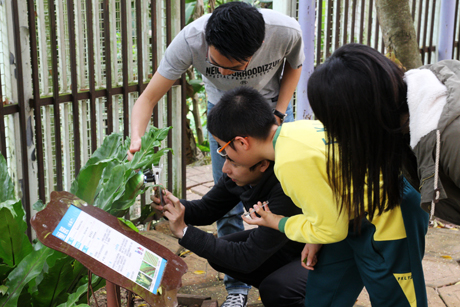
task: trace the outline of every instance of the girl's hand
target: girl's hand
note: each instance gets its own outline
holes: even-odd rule
[[[268,205],[263,207],[261,202],[258,202],[254,207],[250,209],[250,218],[242,215],[242,219],[247,223],[251,225],[255,225],[268,227],[273,229],[278,230],[278,226],[279,222],[284,216],[278,215],[271,213]],[[255,214],[257,213],[260,217]]]
[[[307,243],[304,248],[301,254],[301,265],[305,268],[309,270],[314,270],[314,266],[316,265],[317,261],[317,254],[320,249],[321,249],[322,245],[323,244],[311,244]]]

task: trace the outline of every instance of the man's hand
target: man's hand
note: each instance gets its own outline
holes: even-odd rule
[[[141,147],[141,139],[134,139],[134,137],[131,141],[130,147],[127,153],[128,157],[127,157],[130,162],[133,158],[133,156],[136,152],[140,151]]]
[[[314,270],[314,266],[316,265],[317,261],[317,256],[316,256],[318,252],[321,248],[323,244],[311,244],[307,243],[304,248],[301,254],[301,265],[305,268],[309,270]]]
[[[273,229],[278,230],[278,226],[279,222],[284,216],[278,215],[272,213],[267,205],[263,207],[261,202],[258,202],[254,207],[254,209],[250,208],[250,214],[251,218],[246,217],[243,215],[242,217],[245,222],[251,225],[256,225],[268,227]],[[257,217],[255,213],[256,213],[261,217]]]
[[[183,236],[183,230],[187,226],[184,221],[185,207],[180,203],[179,199],[170,192],[164,189],[164,198],[165,204],[161,207],[161,200],[157,197],[154,196],[150,198],[155,202],[152,205],[153,208],[162,211],[164,216],[169,220],[169,224],[171,232],[178,238],[181,239]]]

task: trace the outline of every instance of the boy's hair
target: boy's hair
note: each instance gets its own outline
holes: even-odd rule
[[[408,112],[406,100],[407,87],[403,79],[404,71],[382,54],[368,46],[357,44],[348,44],[337,49],[325,63],[317,67],[308,82],[308,98],[315,115],[324,125],[328,141],[328,173],[332,188],[339,201],[341,210],[345,210],[352,219],[360,220],[367,213],[370,220],[376,216],[399,205],[402,193],[402,182],[401,173],[403,160],[409,152],[409,148],[405,142],[401,129],[401,121],[400,116]],[[380,175],[383,180],[383,187],[380,182]],[[366,201],[368,208],[364,209]]]
[[[207,124],[208,131],[213,135],[226,142],[237,136],[245,137],[250,136],[254,138],[263,140],[268,139],[272,126],[277,124],[271,109],[263,96],[255,89],[248,87],[238,87],[225,93],[219,102],[213,107],[208,115]],[[233,142],[228,145],[234,148]]]
[[[219,6],[215,9],[208,20],[205,31],[206,35],[206,41],[209,46],[213,46],[225,57],[239,61],[245,61],[252,56],[260,47],[263,42],[265,34],[265,23],[262,14],[254,7],[244,2],[230,2]]]

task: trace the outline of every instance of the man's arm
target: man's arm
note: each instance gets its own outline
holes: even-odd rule
[[[284,69],[283,75],[280,86],[280,90],[278,100],[276,107],[277,110],[284,114],[286,113],[287,108],[296,88],[301,74],[301,68],[293,69],[290,64],[286,61]],[[281,120],[275,116],[276,119],[279,125]]]
[[[132,110],[131,123],[131,143],[128,155],[128,159],[131,160],[134,153],[140,150],[141,146],[141,138],[145,132],[153,111],[153,109],[158,102],[172,86],[176,80],[170,80],[160,75],[157,71],[142,94],[137,100]]]

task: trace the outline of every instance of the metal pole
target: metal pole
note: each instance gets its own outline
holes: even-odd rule
[[[452,59],[453,42],[454,32],[454,24],[456,9],[454,0],[441,0],[441,8],[439,30],[438,53],[438,61],[448,59]]]
[[[305,60],[302,67],[302,73],[297,88],[296,120],[303,119],[312,119],[313,113],[308,101],[307,92],[307,84],[310,76],[314,69],[314,65],[315,29],[315,0],[299,1],[299,21],[302,31],[304,46]]]

